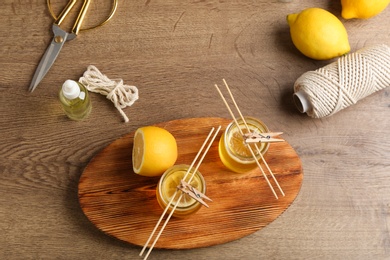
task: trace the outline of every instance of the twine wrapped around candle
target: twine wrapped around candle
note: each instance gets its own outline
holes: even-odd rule
[[[383,44],[364,48],[354,53],[348,54],[340,58],[336,61],[322,68],[312,71],[306,72],[297,79],[294,85],[294,100],[297,107],[300,112],[305,113],[314,118],[320,118],[332,115],[345,108],[350,106],[365,97],[375,92],[390,86],[390,47]]]
[[[133,104],[139,98],[138,94],[138,90],[136,86],[124,85],[122,79],[117,80],[117,81],[109,79],[106,75],[102,74],[94,65],[90,65],[84,73],[82,77],[80,77],[79,82],[83,84],[89,91],[105,95],[107,99],[110,99],[121,114],[127,124],[129,120],[125,113],[124,113],[122,109]]]

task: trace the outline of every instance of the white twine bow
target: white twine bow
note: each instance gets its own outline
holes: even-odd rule
[[[124,119],[127,124],[129,120],[125,113],[124,113],[122,109],[133,104],[139,98],[138,94],[138,90],[136,86],[124,85],[122,79],[114,80],[110,80],[107,76],[103,74],[94,66],[90,65],[84,73],[82,77],[80,77],[79,82],[83,84],[88,90],[92,92],[99,93],[106,96],[106,98],[112,101]]]

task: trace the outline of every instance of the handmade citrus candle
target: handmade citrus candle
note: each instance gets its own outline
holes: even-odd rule
[[[242,135],[239,129],[240,129],[243,134],[248,133],[247,126],[250,132],[259,134],[269,132],[267,126],[261,121],[252,117],[244,117],[246,125],[241,118],[236,120],[240,127],[239,128],[234,121],[228,125],[225,131],[220,138],[219,147],[219,155],[222,162],[228,169],[238,173],[244,173],[257,167],[256,161],[249,150],[248,146],[250,145],[257,159],[260,160],[261,156],[257,150],[256,145],[263,156],[267,151],[269,147],[269,143],[256,143],[246,144]]]
[[[182,193],[177,187],[181,184],[181,181],[185,175],[189,167],[190,166],[182,164],[184,165],[175,165],[168,169],[161,177],[157,186],[156,192],[157,200],[160,206],[165,209],[172,198],[175,194],[175,198],[170,206],[168,210],[170,212],[176,203],[181,196],[181,198],[172,216],[179,217],[185,217],[190,215],[198,211],[202,205],[202,204],[192,198],[187,194]],[[204,194],[206,191],[206,184],[202,175],[198,170],[193,176],[193,178],[189,181],[193,173],[193,168],[187,175],[184,181],[188,182],[193,188]]]

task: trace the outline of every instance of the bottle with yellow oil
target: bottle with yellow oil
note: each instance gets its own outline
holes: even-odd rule
[[[90,114],[92,107],[88,92],[84,85],[78,82],[71,80],[66,80],[63,85],[59,93],[59,98],[63,109],[66,114],[70,119],[77,120],[81,120],[85,118]]]
[[[229,124],[220,139],[219,146],[219,155],[222,162],[227,168],[237,173],[245,173],[257,167],[257,164],[247,146],[250,145],[258,161],[262,158],[255,146],[259,148],[260,153],[264,155],[267,151],[269,147],[270,143],[258,143],[246,144],[242,135],[241,134],[239,129],[234,121]],[[237,122],[243,134],[248,133],[247,126],[250,132],[259,134],[269,132],[268,128],[261,120],[251,117],[244,117],[247,124],[246,126],[241,118],[237,119]]]
[[[157,186],[156,193],[157,200],[162,209],[165,209],[172,198],[176,194],[175,198],[168,209],[169,213],[170,212],[181,195],[181,199],[178,204],[173,214],[174,217],[179,217],[183,218],[193,214],[199,210],[202,206],[202,204],[185,193],[182,193],[178,188],[183,178],[188,170],[189,166],[184,164],[180,165],[175,165],[168,169],[161,177]],[[206,189],[206,183],[201,173],[197,171],[189,184],[194,188],[205,195]],[[184,180],[188,182],[193,173],[192,169]]]

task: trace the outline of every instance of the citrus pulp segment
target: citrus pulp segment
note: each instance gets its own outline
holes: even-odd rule
[[[132,160],[134,171],[135,173],[139,173],[142,163],[144,151],[144,148],[143,135],[141,131],[136,131],[134,138],[133,145],[133,153]]]

